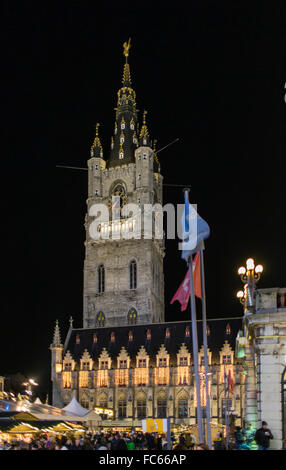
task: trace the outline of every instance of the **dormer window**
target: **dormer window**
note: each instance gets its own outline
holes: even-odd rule
[[[121,128],[122,130],[125,129],[125,122],[124,118],[122,118],[121,123]]]
[[[110,338],[111,342],[115,342],[115,335],[113,331],[110,336]]]
[[[229,324],[229,322],[226,327],[226,334],[229,335],[231,334],[231,328]]]
[[[97,343],[97,336],[95,332],[93,335],[93,342],[96,343]]]
[[[170,331],[168,327],[166,330],[166,338],[170,338]]]
[[[231,355],[223,355],[222,358],[222,363],[225,364],[230,364],[232,363],[231,359]]]
[[[145,139],[143,139],[143,145],[147,145],[147,140]]]
[[[117,124],[115,122],[115,129],[114,132],[116,136],[117,133]]]
[[[135,126],[134,123],[134,119],[132,118],[130,122],[130,129],[133,130],[134,130]]]
[[[146,359],[139,359],[138,362],[138,367],[141,368],[146,368]]]
[[[122,150],[120,153],[119,151],[119,159],[123,159],[124,158],[124,154]]]
[[[190,337],[190,328],[188,327],[186,327],[185,334],[186,337]]]
[[[128,337],[129,341],[133,341],[133,335],[132,331],[129,331],[129,333]]]
[[[121,132],[120,139],[120,143],[123,144],[125,139],[124,136],[123,132]]]
[[[188,358],[186,357],[180,357],[179,361],[179,365],[182,366],[188,366]]]
[[[120,360],[119,363],[119,368],[122,369],[127,369],[127,360]]]
[[[210,329],[208,325],[206,327],[206,333],[208,337],[210,334]]]
[[[151,340],[151,332],[149,328],[147,331],[146,337],[147,335],[147,340]]]
[[[167,367],[167,358],[159,358],[159,367]]]
[[[80,337],[78,334],[76,337],[76,344],[80,344]]]
[[[106,360],[102,360],[104,361],[100,361],[100,369],[104,370],[108,369],[108,361]]]

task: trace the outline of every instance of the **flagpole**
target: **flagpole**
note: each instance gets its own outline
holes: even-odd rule
[[[192,335],[193,351],[193,355],[195,374],[196,393],[197,403],[197,412],[198,432],[198,436],[199,442],[203,442],[202,421],[202,417],[200,397],[200,383],[198,363],[198,347],[197,326],[196,313],[195,298],[193,280],[193,271],[192,254],[189,258],[190,294],[191,320],[192,324]]]
[[[204,264],[204,259],[203,248],[200,251],[200,261],[201,281],[202,303],[203,336],[204,356],[205,374],[206,396],[206,408],[207,430],[207,440],[208,446],[211,451],[212,447],[212,443],[210,422],[211,418],[210,413],[210,402],[209,393],[208,378],[209,380],[208,371],[208,364],[207,341],[207,337],[206,330],[207,326],[206,319],[206,302],[205,287]]]
[[[225,406],[225,422],[226,440],[226,450],[228,450],[228,418],[227,407],[228,409],[227,400],[227,379],[226,372],[226,368],[224,365],[224,388]]]

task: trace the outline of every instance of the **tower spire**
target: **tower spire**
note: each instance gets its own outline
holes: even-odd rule
[[[107,167],[112,167],[124,165],[134,162],[134,152],[136,148],[137,136],[133,134],[138,132],[136,128],[137,122],[136,94],[131,85],[131,79],[130,66],[128,61],[130,48],[131,48],[131,39],[123,43],[123,54],[125,58],[125,61],[123,69],[122,86],[118,91],[117,108],[115,108],[116,113],[115,122],[114,139],[112,140],[110,157],[107,162]]]
[[[123,70],[123,75],[122,82],[123,86],[131,86],[132,80],[131,82],[131,78],[130,67],[128,61],[129,54],[129,50],[131,47],[131,38],[129,38],[128,43],[126,41],[123,45],[123,54],[125,57],[125,62]]]
[[[98,123],[96,123],[95,129],[96,127],[96,132],[94,140],[90,150],[91,156],[92,157],[98,157],[103,158],[103,150],[99,136],[99,132],[98,131],[100,124]]]

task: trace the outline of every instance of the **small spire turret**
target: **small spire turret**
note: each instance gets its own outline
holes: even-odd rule
[[[55,328],[53,338],[53,346],[61,346],[61,342],[60,331],[59,327],[58,320],[56,320]]]
[[[139,137],[139,141],[140,145],[146,146],[149,145],[150,141],[148,128],[146,122],[146,118],[147,112],[148,111],[144,110],[143,115],[143,122]]]
[[[91,157],[98,157],[103,158],[103,150],[99,136],[98,130],[100,125],[99,123],[96,123],[96,134],[93,143],[91,147],[90,154],[91,152]]]

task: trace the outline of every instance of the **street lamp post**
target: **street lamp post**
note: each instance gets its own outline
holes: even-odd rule
[[[255,266],[255,262],[252,258],[248,258],[246,262],[246,267],[241,266],[238,270],[238,274],[240,275],[241,279],[244,284],[244,290],[237,291],[237,297],[244,306],[244,315],[254,313],[255,309],[255,285],[259,280],[263,271],[263,266],[259,265]]]

